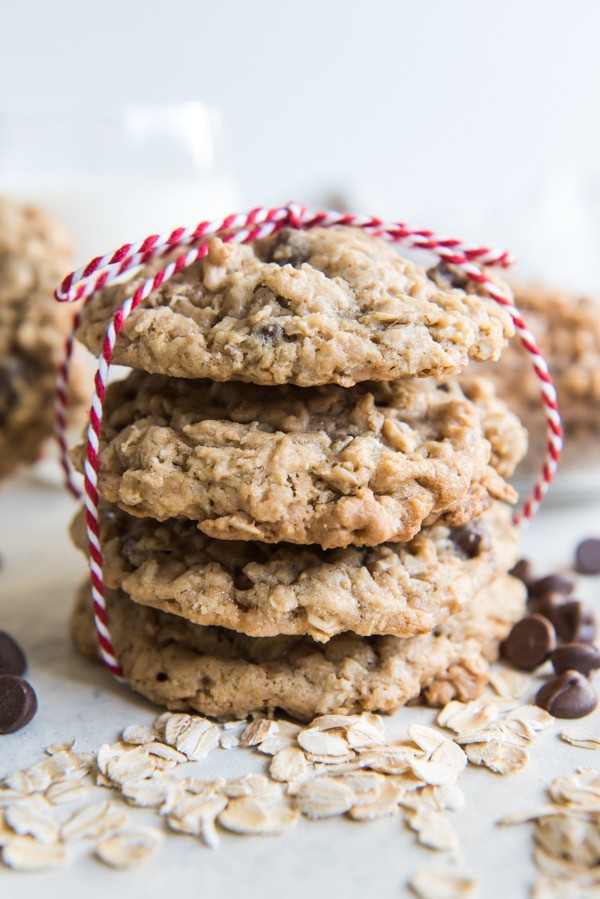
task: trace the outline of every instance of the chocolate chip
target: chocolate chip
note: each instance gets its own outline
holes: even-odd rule
[[[529,585],[529,596],[540,596],[547,593],[558,593],[565,596],[571,595],[575,588],[575,581],[567,575],[557,574],[551,574],[537,580]]]
[[[554,619],[552,617],[558,607],[562,605],[567,601],[563,595],[552,593],[538,596],[528,596],[527,602],[528,612],[539,614],[545,616],[551,621]]]
[[[443,289],[456,288],[464,288],[468,281],[467,276],[461,271],[450,266],[441,260],[438,264],[427,271],[427,276]]]
[[[592,673],[600,667],[600,653],[596,647],[585,643],[568,643],[554,650],[550,657],[553,666],[557,674],[561,674],[568,670],[574,670],[589,677]]]
[[[20,676],[25,673],[27,666],[26,658],[21,648],[9,634],[0,630],[0,675],[5,674],[10,674]]]
[[[545,661],[556,646],[556,635],[554,629],[548,619],[536,614],[531,614],[516,623],[502,645],[502,656],[516,667],[523,670],[533,670]]]
[[[14,732],[22,728],[30,722],[37,710],[37,700],[35,692],[29,683],[20,677],[10,674],[1,674],[0,679],[0,734],[6,734]]]
[[[19,381],[23,379],[24,375],[24,369],[22,361],[16,357],[12,356],[7,356],[2,361],[0,368],[0,414],[4,423],[6,416],[19,400],[19,392],[18,387]]]
[[[577,547],[575,557],[575,564],[576,570],[584,574],[600,574],[600,539],[596,538],[588,538],[580,543]]]
[[[528,585],[534,582],[533,567],[529,560],[522,558],[516,564],[510,571],[509,574],[520,580],[527,585]]]
[[[594,614],[578,600],[572,600],[556,601],[556,598],[552,598],[543,609],[538,609],[538,614],[545,615],[553,625],[560,642],[569,643],[573,642],[588,643],[594,640],[596,633],[596,622]]]
[[[597,696],[592,686],[585,676],[574,670],[568,670],[549,681],[541,687],[536,696],[536,704],[545,709],[552,715],[559,718],[580,718],[586,716],[594,710],[597,704]]]
[[[287,229],[282,229],[275,238],[270,246],[270,250],[267,261],[276,263],[282,266],[288,264],[294,267],[298,267],[310,258],[310,245],[305,233],[299,230]]]
[[[463,527],[457,527],[452,530],[452,540],[456,546],[466,558],[473,558],[478,554],[483,537],[481,530],[473,523]]]
[[[259,335],[268,343],[277,343],[283,334],[283,327],[279,324],[273,322],[269,322],[259,327],[258,330]]]

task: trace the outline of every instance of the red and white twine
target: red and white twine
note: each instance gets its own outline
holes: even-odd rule
[[[84,473],[85,512],[89,550],[93,609],[101,655],[106,666],[117,679],[124,677],[111,640],[104,596],[103,559],[101,548],[97,482],[99,463],[99,447],[105,394],[117,338],[127,318],[146,297],[171,278],[207,254],[209,238],[217,235],[226,242],[246,243],[272,234],[284,227],[303,229],[338,226],[355,227],[394,243],[435,253],[439,259],[456,267],[509,311],[522,344],[529,354],[538,380],[547,424],[547,442],[544,462],[531,494],[514,517],[515,524],[523,524],[535,514],[556,472],[562,446],[562,431],[555,390],[546,361],[514,302],[486,272],[488,266],[509,267],[514,261],[509,253],[467,245],[457,239],[442,239],[430,230],[417,230],[399,222],[386,222],[378,218],[331,211],[311,212],[295,203],[283,207],[254,209],[246,214],[235,214],[215,222],[205,221],[192,228],[179,228],[167,234],[150,236],[137,243],[124,245],[114,252],[92,260],[84,267],[67,276],[54,294],[60,302],[88,301],[100,290],[132,270],[148,263],[155,258],[182,250],[180,254],[154,275],[145,280],[116,310],[107,329],[95,376],[87,436]],[[56,429],[67,486],[73,495],[80,496],[69,460],[66,433],[69,370],[78,316],[66,344],[64,360],[57,377],[56,400]]]

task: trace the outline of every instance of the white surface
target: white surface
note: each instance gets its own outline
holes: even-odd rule
[[[282,895],[289,899],[305,899],[309,896],[380,897],[406,896],[405,884],[411,872],[421,865],[445,866],[441,855],[418,847],[398,817],[368,824],[356,824],[342,819],[313,823],[301,822],[295,830],[278,838],[239,838],[225,835],[220,849],[213,853],[191,837],[169,835],[157,857],[137,872],[116,873],[85,857],[69,868],[52,874],[22,875],[0,868],[0,895],[56,899],[84,894],[87,899],[110,896],[162,899],[176,889],[187,895],[252,899]],[[39,714],[25,731],[0,738],[0,776],[37,760],[46,745],[77,736],[80,748],[96,748],[103,742],[115,739],[124,725],[154,718],[154,707],[114,684],[103,670],[80,658],[70,646],[66,625],[75,587],[84,574],[83,561],[70,546],[65,532],[75,507],[70,499],[58,492],[22,481],[8,487],[0,497],[0,551],[4,561],[0,576],[0,627],[11,631],[26,649],[31,666],[29,676],[39,695]],[[493,824],[503,814],[538,803],[553,776],[597,763],[595,753],[570,747],[558,740],[559,722],[533,745],[531,766],[514,777],[499,777],[481,769],[469,769],[460,782],[467,795],[466,808],[450,817],[460,833],[461,870],[478,877],[480,899],[525,899],[535,871],[530,860],[531,834],[528,827],[497,829]],[[547,507],[523,536],[523,551],[533,559],[540,574],[569,564],[578,538],[600,532],[600,504]],[[266,762],[255,754],[216,750],[201,767],[206,774],[259,769]],[[432,721],[432,711],[410,708],[388,720],[388,732],[404,733],[408,720]],[[580,593],[600,610],[598,579],[582,580]],[[599,713],[585,721],[585,727],[599,729]]]

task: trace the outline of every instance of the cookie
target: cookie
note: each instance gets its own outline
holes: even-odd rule
[[[535,285],[515,288],[516,300],[548,363],[556,387],[565,436],[563,465],[597,464],[600,433],[600,302]],[[485,373],[495,384],[498,395],[506,399],[528,428],[532,445],[527,467],[537,469],[544,452],[546,422],[540,398],[538,381],[533,371],[529,357],[518,341],[512,341],[499,363],[485,367]]]
[[[516,495],[495,470],[510,476],[526,449],[526,433],[512,413],[483,384],[472,387],[475,404],[466,399],[456,382],[409,379],[385,383],[370,383],[347,389],[334,385],[319,388],[275,387],[178,379],[136,372],[125,380],[111,385],[106,395],[100,456],[99,493],[128,513],[157,519],[184,518],[196,522],[205,535],[220,539],[315,544],[328,548],[410,540],[423,526],[442,519],[453,525],[464,524],[481,514],[496,499],[515,501]],[[83,447],[74,455],[79,470],[83,470]]]
[[[516,533],[511,525],[509,509],[497,503],[479,520],[461,529],[438,524],[421,530],[411,541],[373,547],[323,550],[315,546],[213,540],[200,533],[193,523],[178,519],[161,523],[129,516],[114,507],[103,506],[100,511],[105,584],[112,589],[123,589],[136,603],[156,607],[202,625],[217,625],[252,636],[307,635],[322,643],[347,630],[360,635],[385,634],[407,637],[432,630],[467,603],[484,585],[511,568],[518,558]],[[81,512],[73,526],[75,545],[86,548],[84,517]]]
[[[115,346],[114,361],[137,369],[184,378],[209,378],[217,381],[240,380],[268,386],[289,383],[305,387],[334,383],[347,387],[366,380],[389,380],[409,376],[444,375],[460,371],[470,360],[486,361],[498,358],[507,339],[514,331],[510,315],[490,298],[450,286],[440,286],[422,269],[399,256],[387,242],[350,228],[315,229],[305,232],[288,230],[248,246],[211,239],[207,257],[179,273],[150,295],[127,319]],[[126,283],[108,287],[85,305],[78,337],[96,354],[100,352],[109,320],[126,297],[132,295],[144,279],[167,263],[163,258]]]
[[[442,705],[455,698],[465,702],[480,695],[487,681],[489,662],[497,658],[499,644],[525,610],[525,585],[508,575],[494,581],[469,602],[467,606],[434,633],[406,639],[387,636],[366,638],[344,633],[323,646],[306,637],[249,638],[219,627],[201,627],[162,612],[138,606],[121,591],[109,591],[106,598],[112,639],[128,685],[152,701],[173,710],[194,710],[210,716],[244,717],[251,712],[280,709],[303,721],[320,714],[369,711],[391,712],[422,694],[430,705]],[[98,657],[88,584],[80,590],[71,625],[75,643],[83,653]]]
[[[53,406],[56,372],[64,350],[65,335],[71,324],[74,312],[73,308],[58,304],[53,298],[52,291],[70,265],[71,246],[68,237],[56,222],[39,209],[0,197],[0,481],[21,465],[35,461],[40,454],[43,442],[52,433],[54,421]],[[72,409],[83,401],[85,392],[75,378]]]

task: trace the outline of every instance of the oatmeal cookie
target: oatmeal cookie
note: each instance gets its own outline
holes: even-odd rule
[[[600,419],[600,302],[532,285],[516,289],[516,300],[539,344],[549,365],[558,394],[564,427],[598,426]],[[514,400],[517,408],[522,408],[526,416],[540,413],[539,387],[528,356],[518,341],[514,341],[499,364],[486,369],[497,383],[499,393]]]
[[[360,635],[385,634],[407,637],[433,630],[470,600],[487,583],[510,569],[517,559],[517,535],[510,523],[509,509],[498,502],[478,520],[461,529],[438,524],[421,530],[411,541],[368,548],[324,550],[314,546],[214,540],[200,533],[193,523],[178,518],[159,523],[151,519],[134,518],[105,503],[100,510],[105,585],[113,589],[123,589],[136,603],[156,607],[202,625],[217,625],[252,636],[307,635],[322,643],[347,630]],[[81,512],[73,524],[73,540],[82,549],[86,548],[84,516]]]
[[[74,308],[56,303],[52,295],[53,289],[70,266],[71,247],[68,237],[56,222],[39,209],[0,197],[0,480],[4,479],[20,465],[35,461],[40,454],[43,441],[52,433],[54,418],[53,405],[56,371],[63,353],[65,336],[73,318]],[[73,393],[73,408],[83,401],[85,392],[75,377]]]
[[[207,257],[178,274],[150,295],[128,318],[116,343],[114,361],[137,369],[184,378],[209,378],[216,381],[239,380],[265,385],[290,383],[305,387],[334,383],[347,387],[366,380],[389,380],[409,376],[443,375],[460,371],[470,360],[486,361],[498,358],[506,340],[514,331],[509,314],[489,297],[452,286],[440,286],[422,269],[399,256],[386,241],[349,228],[316,229],[304,232],[288,230],[248,246],[211,239]],[[95,354],[99,354],[109,320],[126,296],[131,296],[146,277],[167,263],[162,258],[124,284],[108,287],[86,304],[78,336]]]
[[[549,366],[556,387],[565,436],[563,465],[598,464],[598,441],[600,437],[600,301],[533,285],[515,287],[516,302],[537,340]],[[486,366],[485,373],[495,384],[498,395],[506,399],[527,427],[530,435],[531,451],[527,459],[527,469],[537,470],[544,453],[546,422],[540,398],[539,386],[528,355],[518,341],[512,341],[499,363]],[[468,395],[470,377],[469,373],[460,380]]]
[[[138,606],[121,591],[109,591],[106,596],[112,639],[128,685],[149,699],[172,710],[193,710],[212,716],[242,717],[254,711],[281,709],[300,720],[310,720],[318,714],[371,711],[391,712],[422,693],[429,705],[442,705],[454,698],[465,701],[478,697],[487,682],[489,662],[497,657],[499,643],[525,611],[525,590],[522,583],[505,575],[483,589],[465,608],[433,633],[408,639],[386,636],[366,638],[344,633],[322,646],[307,637],[250,638],[219,627],[201,627],[165,613]],[[72,620],[73,638],[81,651],[97,658],[97,646],[88,585],[81,589]]]
[[[336,385],[317,388],[275,387],[178,379],[136,372],[107,389],[100,456],[99,493],[128,513],[157,519],[182,518],[193,520],[206,535],[219,539],[316,544],[328,548],[410,540],[423,526],[441,519],[458,526],[480,515],[496,499],[515,501],[516,495],[497,472],[510,476],[526,449],[526,433],[517,420],[483,382],[471,385],[474,403],[467,400],[456,382],[409,379],[384,383],[367,383],[347,390]],[[81,446],[74,457],[79,470],[83,469],[84,452]]]

